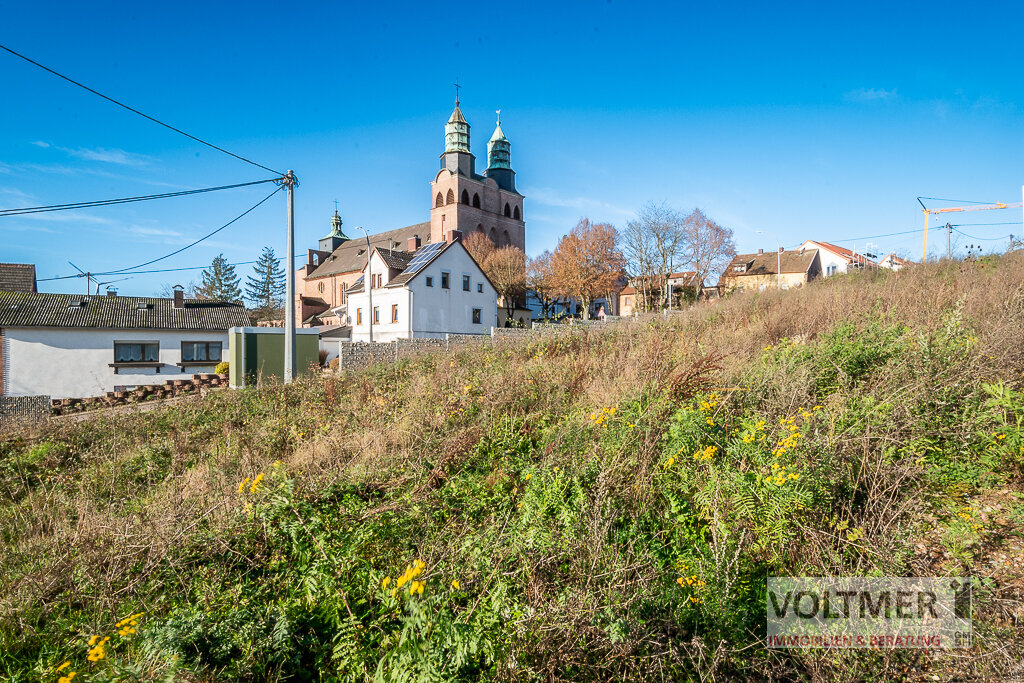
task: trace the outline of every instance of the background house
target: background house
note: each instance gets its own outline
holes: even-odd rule
[[[893,252],[881,259],[878,266],[896,271],[913,263],[897,256]]]
[[[723,293],[734,290],[761,290],[779,287],[780,281],[782,290],[804,284],[820,276],[821,272],[818,249],[801,249],[792,251],[766,252],[761,250],[756,254],[742,254],[735,257],[725,270],[719,280],[719,288]]]
[[[0,395],[16,396],[47,395],[53,398],[79,398],[172,379],[185,379],[199,373],[209,373],[227,354],[229,327],[251,325],[250,317],[242,304],[207,300],[185,299],[179,290],[174,298],[148,298],[16,292],[0,292]]]
[[[373,316],[373,341],[380,342],[417,338],[444,338],[446,334],[488,334],[492,326],[497,326],[497,294],[495,288],[462,244],[458,233],[451,232],[447,241],[419,245],[417,239],[411,239],[406,251],[374,249],[368,264],[353,287],[347,290],[348,308],[352,341],[370,341],[370,317]],[[366,291],[367,281],[372,289],[371,294]]]
[[[837,274],[865,268],[879,267],[877,263],[863,254],[826,242],[807,240],[801,245],[800,250],[818,249],[819,253],[819,260],[822,276],[826,277]]]
[[[0,292],[37,292],[37,284],[34,264],[0,263]]]

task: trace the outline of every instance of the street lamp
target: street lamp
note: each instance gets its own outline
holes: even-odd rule
[[[781,277],[781,258],[782,248],[781,243],[775,235],[761,230],[755,231],[760,234],[764,234],[773,237],[776,241],[778,246],[777,257],[777,288],[781,291],[782,278]]]
[[[363,232],[366,241],[367,251],[367,263],[366,267],[367,273],[363,283],[368,295],[369,342],[373,343],[373,318],[372,295],[371,249],[367,231],[363,228],[358,226],[356,227]]]

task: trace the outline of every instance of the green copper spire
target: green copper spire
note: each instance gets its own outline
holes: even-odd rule
[[[324,238],[339,238],[343,240],[350,239],[341,231],[342,221],[336,208],[333,216],[331,218],[331,231]]]
[[[497,110],[498,118],[495,130],[488,143],[488,169],[511,169],[510,160],[510,144],[503,132],[500,125],[500,109]]]
[[[470,153],[470,126],[464,117],[460,109],[460,102],[457,94],[455,108],[445,126],[445,153]]]

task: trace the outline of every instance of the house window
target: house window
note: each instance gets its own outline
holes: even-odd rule
[[[221,342],[181,342],[181,359],[183,362],[206,361],[213,361],[220,362],[222,355],[222,346]]]
[[[463,275],[463,280],[462,282],[464,291],[471,291],[471,279],[469,275]]]
[[[427,275],[426,280],[426,286],[429,287],[433,287],[433,278]]]
[[[441,274],[441,287],[446,289],[450,289],[450,273],[443,271]]]
[[[121,363],[144,362],[150,363],[159,361],[159,344],[155,342],[114,342],[114,363]]]
[[[373,310],[373,320],[374,324],[379,324],[379,307],[374,307]]]
[[[481,324],[482,316],[482,309],[478,308],[472,308],[472,324]]]
[[[321,293],[325,292],[324,291],[324,286],[323,282],[319,282],[321,283],[318,283],[318,291]]]
[[[482,283],[478,283],[477,286],[477,292],[479,293],[483,293],[483,285]]]
[[[362,311],[360,307],[357,311],[356,319],[357,325],[362,325]]]
[[[382,287],[382,274],[371,274],[371,288],[378,288]]]
[[[398,304],[393,304],[391,308],[391,323],[398,323]]]

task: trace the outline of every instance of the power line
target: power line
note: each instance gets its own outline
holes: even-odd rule
[[[983,202],[967,200],[946,199],[940,198],[924,197],[920,197],[917,199],[926,199],[934,201],[953,202],[959,203],[974,204],[994,204],[997,202]]]
[[[139,270],[132,271],[132,274],[147,274],[177,272],[196,270],[204,270],[210,267],[210,264],[199,266],[161,269]],[[75,275],[57,276],[49,278],[39,278],[37,282],[44,282],[80,278],[86,276],[81,274],[73,274]],[[250,265],[259,262],[257,260],[226,264],[232,266]],[[94,276],[99,275],[106,275],[113,274],[110,272],[89,273]],[[281,261],[286,260],[286,257],[276,257],[275,261]],[[303,258],[303,255],[296,255],[296,259]]]
[[[134,270],[163,260],[180,253],[205,240],[233,224],[257,208],[268,200],[285,186],[282,185],[275,188],[271,193],[251,207],[227,223],[189,244],[175,251],[155,259],[127,268],[111,271],[103,274],[119,274]]]
[[[188,190],[168,193],[113,199],[89,201],[65,204],[7,209],[0,210],[0,217],[94,207],[103,206],[190,195],[244,187],[270,182],[277,182],[277,178],[222,186]]]
[[[1007,236],[1003,236],[994,238],[985,238],[975,237],[961,231],[955,229],[955,232],[959,233],[959,234],[974,240],[985,241],[998,241],[1007,239]]]
[[[960,227],[981,226],[1004,225],[1018,225],[1022,224],[1022,221],[1010,221],[1008,222],[977,223],[963,224],[953,224],[953,227]]]
[[[95,90],[37,62],[1,44],[0,48],[15,56],[20,58],[52,74],[129,111],[202,144],[245,162],[280,176],[285,174],[229,151],[223,148],[201,139],[144,113]]]

